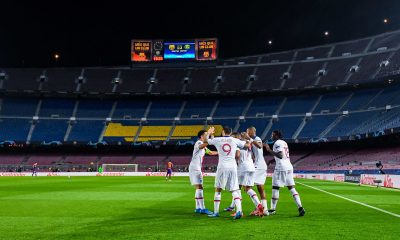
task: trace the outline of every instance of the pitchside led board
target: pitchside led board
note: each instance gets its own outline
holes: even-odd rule
[[[180,40],[132,40],[131,47],[131,58],[132,62],[176,62],[183,61],[181,62],[194,61],[217,61],[218,40],[214,38],[208,39]]]

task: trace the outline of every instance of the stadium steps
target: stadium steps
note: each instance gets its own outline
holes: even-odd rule
[[[240,116],[246,116],[246,115],[254,100],[252,97],[248,102],[241,114]],[[237,132],[240,126],[240,119],[238,119],[235,126],[233,130],[233,132]]]
[[[28,163],[29,159],[31,156],[27,155],[25,156],[24,156],[22,160],[19,164],[20,165],[27,165],[27,161]]]
[[[382,90],[378,91],[376,95],[370,99],[367,103],[363,105],[360,109],[367,109],[370,104],[381,95],[384,90],[385,89],[380,89]]]
[[[222,83],[217,82],[215,78],[215,85],[213,89],[213,92],[218,92],[219,90],[220,84]],[[222,68],[219,74],[218,76],[217,74],[217,77],[221,76],[222,78],[222,82],[224,81],[224,77],[223,76],[225,70],[226,69]]]
[[[339,116],[338,116],[335,121],[334,121],[328,126],[327,127],[318,137],[321,138],[325,137],[336,125],[340,123],[340,122],[343,118],[343,115]]]
[[[75,92],[80,92],[81,87],[83,83],[84,82],[80,83],[78,82],[77,86],[76,87]],[[82,69],[81,72],[80,76],[77,78],[83,78],[84,80],[84,77],[85,69]]]
[[[213,117],[217,109],[220,102],[218,99],[215,103],[215,104],[212,109],[209,116],[212,117]]]
[[[297,139],[297,138],[307,123],[307,117],[304,117],[301,123],[295,132],[292,137],[292,139]],[[324,95],[320,95],[315,103],[309,111],[311,113],[313,113],[316,108],[319,104],[323,96]]]
[[[169,132],[166,140],[169,141],[176,127],[175,122],[175,120],[172,124],[171,128]]]
[[[246,87],[246,91],[251,91],[251,87],[254,81],[248,81],[248,83]],[[256,76],[258,68],[258,66],[256,66],[253,70],[253,71],[252,75],[255,76]],[[261,60],[261,57],[259,57],[257,61],[257,63],[258,65]]]
[[[265,139],[266,138],[268,133],[271,129],[273,125],[273,120],[272,117],[269,121],[269,122],[261,135],[261,139]],[[282,101],[275,113],[275,115],[278,115],[278,117],[281,110],[282,110],[287,101],[287,97],[285,97]]]
[[[290,73],[290,72],[292,68],[296,58],[297,58],[298,52],[299,51],[295,51],[290,64],[289,64],[287,69],[286,72]],[[281,85],[280,85],[279,89],[283,89],[286,83],[287,79],[282,79]]]
[[[336,47],[336,45],[332,45],[332,46],[328,53],[327,58],[331,58],[332,55]],[[314,84],[314,86],[318,86],[320,82],[322,76],[318,76]],[[327,68],[328,62],[329,61],[325,61],[321,69],[325,69],[324,70]]]
[[[307,123],[306,118],[305,116],[302,121],[294,133],[292,137],[292,139],[296,139]]]
[[[177,114],[177,119],[181,119],[180,118],[184,110],[187,103],[187,101],[183,101],[181,106]],[[177,120],[175,119],[172,124],[172,127],[167,137],[167,141],[168,141],[172,138],[171,137],[175,130],[176,126],[176,122]]]
[[[113,86],[112,93],[118,92],[117,91],[118,87],[120,84],[118,84],[114,83],[116,81],[114,80],[119,80],[120,83],[121,83],[121,75],[122,71],[120,69],[117,73],[117,76],[116,77],[112,79],[113,83]]]
[[[293,161],[292,162],[293,166],[296,167],[297,165],[302,163],[304,159],[305,160],[308,157],[315,153],[315,149],[314,151],[307,153],[304,155]]]
[[[148,105],[144,113],[143,117],[146,118],[148,117],[146,116],[148,116],[151,109],[152,103],[152,101],[149,101]]]
[[[143,127],[141,122],[136,133],[135,137],[133,138],[133,142],[137,142],[140,134],[142,130]]]
[[[353,91],[343,102],[339,107],[337,110],[338,112],[342,110],[344,106],[348,105],[347,104],[352,98],[354,94]]]
[[[100,142],[102,141],[106,130],[108,126],[107,123],[107,121],[106,121],[103,128],[98,140]],[[113,105],[108,116],[108,118],[112,119],[112,117],[117,105],[117,101],[114,101]]]
[[[37,90],[40,92],[43,90],[43,86],[44,82],[42,80],[41,82],[40,80],[39,85]],[[46,70],[43,70],[42,74],[40,74],[42,75],[38,77],[41,78],[42,78],[42,76],[46,78]]]
[[[368,44],[364,50],[363,53],[366,54],[368,53],[368,51],[370,48],[375,39],[375,37],[374,37],[372,38],[371,38]],[[348,83],[350,79],[353,75],[354,74],[350,72],[350,69],[348,69],[348,72],[343,82],[344,83]],[[355,65],[359,66],[363,58],[363,56],[359,57]]]
[[[180,118],[181,117],[184,110],[186,106],[187,102],[188,101],[183,101],[183,102],[180,109],[177,114],[177,117]]]
[[[322,77],[323,76],[318,76],[316,79],[315,83],[314,81],[314,86],[318,86]],[[323,65],[321,69],[326,69],[328,64],[327,60]]]
[[[145,92],[150,93],[151,93],[152,89],[154,85],[155,84],[150,84],[150,80],[152,79],[156,79],[157,74],[158,70],[157,67],[155,70],[154,68],[153,74],[151,78],[147,80],[147,84],[149,85],[147,91]],[[156,81],[157,83],[157,80]]]
[[[364,53],[369,53],[367,52],[371,49],[370,48],[375,40],[376,38],[376,36],[372,37],[371,37],[369,42],[367,46],[365,48],[363,52]]]
[[[68,139],[73,127],[73,124],[71,124],[71,121],[68,126],[64,137],[64,141],[68,141]],[[79,106],[79,100],[76,100],[73,111],[72,116],[73,117],[75,117]]]
[[[371,79],[375,79],[378,76],[382,69],[385,69],[381,67],[379,67],[376,71],[371,78]],[[390,62],[391,62],[392,58],[397,54],[395,53],[399,53],[396,51],[394,51],[389,55],[387,60]],[[398,48],[400,47],[400,43],[398,47]]]
[[[26,141],[29,142],[30,142],[31,139],[36,125],[34,122],[33,120],[29,131],[28,134]],[[35,112],[35,116],[39,116],[41,106],[42,102],[41,98],[38,102]]]

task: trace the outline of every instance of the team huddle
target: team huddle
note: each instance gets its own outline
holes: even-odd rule
[[[299,216],[304,216],[305,211],[301,203],[300,197],[295,188],[295,183],[293,177],[293,167],[290,161],[288,145],[285,141],[281,140],[282,135],[280,131],[273,131],[271,138],[275,142],[271,150],[268,144],[263,144],[261,139],[256,134],[256,129],[250,126],[245,133],[232,133],[232,129],[228,127],[223,128],[221,137],[214,137],[215,129],[211,126],[208,131],[202,130],[198,134],[198,141],[195,143],[191,162],[189,166],[189,176],[191,184],[195,186],[196,190],[195,195],[196,213],[206,214],[210,217],[219,217],[221,197],[222,190],[226,190],[232,193],[232,202],[230,206],[224,209],[224,211],[232,211],[237,210],[231,215],[235,219],[239,219],[243,216],[241,188],[245,191],[254,204],[254,208],[250,214],[261,217],[276,213],[276,208],[279,197],[279,188],[287,186],[298,208]],[[214,208],[213,212],[207,209],[204,202],[202,165],[203,159],[206,153],[210,155],[218,155],[218,163],[215,181]],[[274,172],[272,176],[272,196],[270,209],[268,209],[264,186],[267,176],[267,166],[263,154],[263,147],[274,157],[276,163]],[[212,151],[207,148],[208,145],[213,145],[217,151]],[[254,184],[257,188],[260,198],[253,189]]]

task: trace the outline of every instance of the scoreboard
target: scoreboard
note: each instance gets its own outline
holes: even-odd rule
[[[177,40],[132,40],[131,45],[131,62],[167,62],[194,61],[192,62],[201,61],[216,61],[218,52],[218,41],[214,38],[208,39]]]

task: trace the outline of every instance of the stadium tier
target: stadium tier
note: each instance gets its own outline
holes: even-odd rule
[[[380,81],[382,77],[394,76],[399,74],[399,63],[400,31],[395,31],[364,39],[278,53],[229,59],[215,67],[165,68],[134,69],[120,68],[103,68],[23,69],[0,69],[0,89],[13,92],[24,91],[89,93],[140,94],[147,93],[160,94],[207,93],[211,92],[220,93],[243,92],[294,89],[351,84],[367,83]]]
[[[268,138],[273,129],[281,129],[284,133],[284,138],[288,140],[334,138],[370,133],[375,133],[390,129],[399,127],[400,99],[399,95],[400,85],[390,85],[365,89],[337,90],[322,93],[292,94],[265,96],[226,96],[222,98],[208,96],[204,100],[204,105],[201,98],[191,98],[185,97],[163,100],[152,99],[146,100],[121,99],[105,100],[34,97],[15,97],[5,96],[1,97],[0,125],[1,129],[0,140],[5,141],[36,142],[77,142],[82,143],[102,141],[111,142],[135,142],[181,140],[195,140],[198,131],[211,125],[217,127],[217,135],[224,124],[230,126],[236,131],[245,131],[247,127],[252,126],[256,127],[260,136],[264,139]]]

